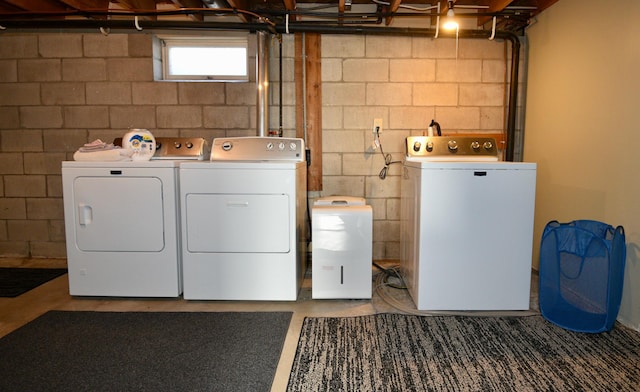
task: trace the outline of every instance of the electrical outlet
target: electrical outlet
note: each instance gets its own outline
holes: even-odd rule
[[[378,135],[378,136],[382,134],[383,126],[383,120],[380,118],[375,118],[373,122],[372,132],[374,135]]]

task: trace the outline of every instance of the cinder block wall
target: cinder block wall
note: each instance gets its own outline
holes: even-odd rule
[[[120,137],[130,128],[147,128],[157,136],[198,136],[210,140],[219,136],[256,135],[256,96],[254,83],[178,83],[153,81],[151,36],[146,33],[123,34],[71,33],[12,34],[4,32],[0,36],[0,232],[0,257],[28,257],[61,258],[66,256],[61,179],[61,162],[70,159],[79,146],[98,138],[107,141]],[[323,120],[323,192],[310,192],[310,205],[317,196],[344,195],[365,197],[374,210],[374,259],[399,259],[399,226],[400,164],[392,164],[385,180],[377,176],[384,165],[380,151],[371,149],[373,118],[383,118],[382,147],[395,160],[402,160],[404,137],[422,133],[432,118],[440,122],[445,132],[502,131],[504,123],[506,52],[504,42],[461,40],[457,52],[455,40],[401,37],[326,35],[322,37]],[[285,136],[295,136],[294,36],[285,36],[283,42],[283,127]],[[273,130],[279,126],[278,47],[275,39],[271,48],[271,92],[270,125]]]
[[[392,164],[384,180],[378,176],[385,164],[380,149],[373,149],[372,127],[375,118],[383,118],[382,150],[391,156],[393,161],[401,161],[404,155],[404,143],[407,136],[424,134],[432,118],[440,123],[444,134],[486,132],[503,132],[505,119],[507,63],[510,44],[486,40],[460,40],[456,51],[456,39],[437,39],[417,37],[361,36],[327,35],[322,37],[323,151],[323,195],[346,195],[364,197],[373,209],[374,259],[398,259],[400,255],[400,200],[401,164]]]
[[[130,128],[148,128],[156,136],[201,136],[209,141],[220,135],[256,135],[256,97],[254,83],[174,83],[153,81],[151,34],[96,34],[65,33],[21,34],[4,33],[0,35],[0,186],[0,257],[66,258],[61,178],[61,161],[72,159],[73,152],[83,144],[98,139],[109,142],[123,135]]]

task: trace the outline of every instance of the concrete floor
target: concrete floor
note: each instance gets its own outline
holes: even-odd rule
[[[353,316],[390,312],[399,313],[430,314],[417,311],[411,299],[405,290],[393,288],[385,285],[379,268],[372,267],[374,286],[372,300],[312,300],[311,295],[311,278],[309,269],[297,301],[293,302],[229,301],[186,301],[180,298],[172,299],[139,299],[100,297],[73,297],[69,295],[67,274],[55,279],[16,298],[0,298],[0,338],[50,310],[101,311],[207,311],[214,312],[237,311],[292,311],[293,315],[272,388],[272,392],[286,390],[288,378],[295,354],[302,323],[305,317],[330,317]],[[66,267],[65,260],[6,260],[0,262],[0,266],[47,267]],[[537,274],[532,276],[531,304],[530,311],[537,312]],[[397,261],[381,261],[376,263],[385,268],[397,265]],[[499,312],[497,314],[528,314],[531,312]],[[389,283],[396,283],[392,277]]]

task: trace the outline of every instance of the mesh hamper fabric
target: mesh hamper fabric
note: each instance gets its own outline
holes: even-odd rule
[[[544,318],[553,323],[567,329],[579,332],[597,333],[611,330],[618,314],[621,300],[626,253],[624,228],[620,225],[616,228],[601,222],[590,220],[578,220],[567,223],[549,222],[545,227],[541,241],[539,278],[540,282],[539,295],[540,309]]]

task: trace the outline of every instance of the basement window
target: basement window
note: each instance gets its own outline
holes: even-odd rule
[[[175,81],[248,81],[248,34],[234,34],[215,36],[196,37],[192,36],[157,36],[154,47],[154,72],[156,80]]]

